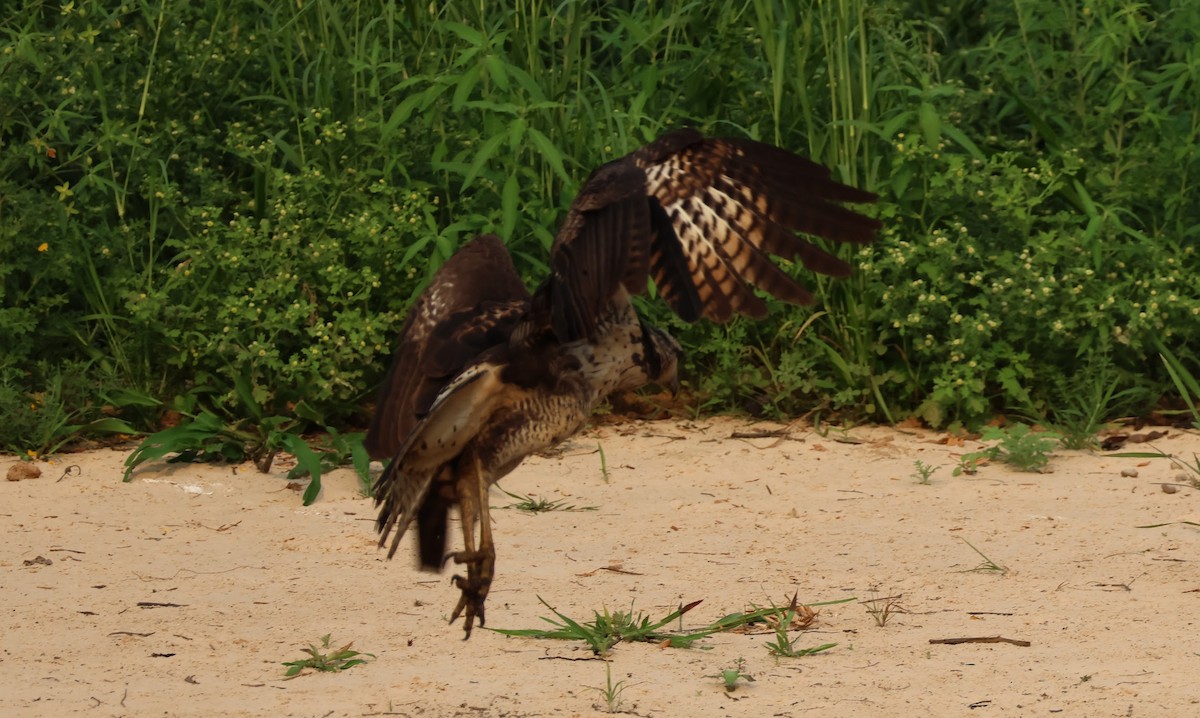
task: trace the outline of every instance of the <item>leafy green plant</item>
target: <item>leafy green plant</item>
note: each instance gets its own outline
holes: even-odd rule
[[[726,691],[732,693],[739,687],[739,681],[748,682],[753,682],[756,680],[751,675],[745,672],[745,659],[739,657],[730,668],[725,669],[715,676],[721,680]]]
[[[812,655],[832,649],[837,643],[829,643],[807,648],[797,648],[796,644],[802,636],[790,637],[789,632],[807,627],[817,615],[808,605],[799,605],[795,594],[787,608],[772,606],[771,613],[764,616],[773,630],[774,638],[765,645],[772,655],[784,657],[800,657]]]
[[[1060,434],[1061,445],[1068,449],[1095,449],[1099,446],[1096,436],[1110,418],[1140,412],[1148,406],[1153,394],[1148,387],[1118,371],[1113,360],[1111,347],[1090,353],[1082,364],[1049,391],[1048,408],[1035,408],[1029,415],[1039,417],[1040,423],[1053,425]]]
[[[339,648],[331,649],[331,634],[322,635],[320,645],[314,644],[303,650],[309,657],[304,659],[282,663],[288,667],[284,677],[289,679],[299,676],[307,669],[319,672],[334,672],[346,670],[357,665],[365,664],[368,658],[375,658],[374,654],[360,652],[352,649],[352,641]]]
[[[980,460],[999,461],[1009,464],[1018,471],[1029,472],[1039,472],[1048,464],[1050,452],[1059,444],[1059,434],[1052,432],[1033,432],[1027,425],[1017,424],[1007,428],[991,427],[984,428],[981,438],[985,441],[995,441],[999,443],[982,450],[965,455],[953,472],[955,476],[965,473],[974,473]]]
[[[941,467],[931,466],[918,459],[914,461],[914,472],[913,477],[917,483],[924,485],[930,484],[932,475]]]
[[[126,458],[123,481],[131,481],[135,470],[145,462],[165,459],[170,462],[211,462],[234,463],[251,459],[262,473],[269,472],[279,450],[284,450],[293,455],[298,463],[285,475],[288,480],[311,477],[302,496],[303,505],[310,505],[320,493],[322,473],[349,462],[355,467],[361,491],[370,494],[369,459],[362,444],[363,434],[341,434],[335,430],[330,431],[324,445],[314,449],[299,434],[299,424],[283,417],[259,417],[253,422],[227,422],[208,410],[202,410],[178,424],[150,435]]]
[[[31,393],[21,387],[9,372],[0,372],[0,415],[6,417],[6,425],[0,437],[0,448],[27,457],[36,457],[52,454],[82,435],[107,434],[137,434],[137,430],[126,421],[79,405],[93,398],[81,399],[80,394],[90,393],[76,367],[62,373],[50,376],[44,391]]]
[[[222,462],[240,463],[247,455],[247,444],[257,439],[254,435],[231,426],[211,412],[203,411],[178,425],[155,433],[146,438],[126,459],[124,481],[130,481],[134,470],[143,463],[172,456],[175,461]]]
[[[973,452],[959,457],[959,462],[952,468],[952,476],[957,477],[961,475],[974,475],[977,473],[980,463],[986,461],[987,457],[985,452]]]
[[[359,493],[364,497],[373,497],[373,480],[370,470],[370,459],[364,445],[365,435],[360,432],[342,433],[332,427],[326,427],[324,433],[317,437],[317,441],[312,447],[318,456],[322,473],[344,466],[349,465],[353,468],[358,483]],[[302,471],[307,471],[304,466],[300,465]],[[288,478],[295,478],[290,472]],[[320,480],[318,475],[314,480]]]
[[[0,385],[0,411],[12,426],[4,435],[3,449],[28,456],[36,456],[50,453],[70,438],[72,413],[64,404],[62,397],[62,376],[56,376],[51,379],[45,391],[32,395],[21,389],[8,376]]]

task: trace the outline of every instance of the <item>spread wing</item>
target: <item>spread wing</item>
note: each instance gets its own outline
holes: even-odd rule
[[[374,416],[364,443],[371,457],[380,460],[395,456],[419,421],[426,415],[441,392],[474,359],[491,347],[507,341],[514,328],[527,313],[530,297],[513,265],[510,255],[499,238],[486,234],[464,245],[436,272],[429,285],[410,311],[388,372],[379,394]]]
[[[599,168],[583,186],[552,246],[550,278],[537,290],[535,303],[548,314],[559,340],[594,338],[595,320],[621,285],[632,295],[645,291],[648,278],[653,277],[659,293],[683,320],[707,319],[723,323],[737,313],[759,318],[766,314],[766,304],[753,290],[754,286],[790,303],[807,304],[813,300],[808,290],[770,259],[798,260],[810,271],[838,277],[850,273],[849,265],[796,233],[801,233],[839,242],[870,243],[881,223],[838,204],[842,202],[871,202],[876,195],[833,181],[827,168],[776,147],[748,140],[705,137],[693,129],[676,130],[629,155]]]

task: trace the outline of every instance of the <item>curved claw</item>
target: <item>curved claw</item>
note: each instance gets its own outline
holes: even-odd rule
[[[485,582],[478,579],[466,578],[460,575],[453,575],[452,582],[461,592],[461,596],[450,618],[452,624],[465,610],[464,629],[465,633],[464,640],[469,639],[474,625],[475,618],[478,617],[480,627],[485,626],[485,601],[490,581]]]

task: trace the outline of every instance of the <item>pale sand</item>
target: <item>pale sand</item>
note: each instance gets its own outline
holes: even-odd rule
[[[1200,527],[1179,523],[1152,529],[1142,525],[1200,520],[1200,492],[1186,486],[1169,495],[1160,488],[1180,473],[1171,463],[1059,451],[1046,474],[1023,474],[992,464],[973,477],[951,477],[958,456],[981,445],[954,446],[934,432],[865,428],[824,437],[800,427],[782,441],[730,439],[746,422],[720,419],[698,423],[660,422],[597,427],[575,437],[554,457],[535,457],[502,482],[504,489],[599,509],[531,515],[504,508],[514,500],[493,490],[499,573],[488,604],[489,627],[537,629],[550,614],[538,597],[580,621],[604,607],[663,616],[682,603],[704,599],[683,621],[688,628],[797,594],[804,603],[894,595],[905,610],[880,628],[859,602],[825,607],[796,647],[838,643],[820,656],[776,659],[767,652],[768,634],[723,634],[687,650],[621,643],[610,652],[613,681],[624,681],[621,709],[642,716],[1200,716]],[[605,665],[580,643],[509,638],[478,628],[469,642],[446,619],[458,596],[447,577],[416,571],[410,545],[390,564],[375,546],[372,508],[348,470],[326,476],[323,496],[310,508],[282,480],[287,463],[262,476],[251,466],[152,465],[120,483],[127,448],[60,456],[37,479],[0,483],[3,522],[0,716],[592,716],[604,708]],[[377,657],[346,671],[283,680],[284,665],[324,634]],[[728,694],[715,676],[741,656],[755,681]],[[1188,458],[1200,450],[1200,437],[1174,430],[1155,447]],[[998,636],[1032,643],[931,645],[929,639]],[[913,479],[917,459],[941,467],[927,486]],[[965,539],[1009,572],[971,572],[983,561]],[[68,463],[80,466],[79,474],[56,481]],[[597,442],[604,447],[609,480],[602,475]],[[179,605],[139,608],[139,601]]]

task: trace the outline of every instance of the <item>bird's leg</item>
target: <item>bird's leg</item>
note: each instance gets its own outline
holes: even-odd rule
[[[458,489],[464,536],[464,550],[449,555],[457,564],[467,564],[467,577],[455,575],[452,580],[462,593],[459,601],[451,616],[451,623],[465,610],[465,638],[469,638],[476,615],[482,627],[485,623],[484,605],[494,573],[495,554],[491,531],[488,498],[488,483],[478,458],[476,456],[472,473],[460,479]],[[474,531],[474,521],[478,517],[480,524],[479,550],[475,550]]]
[[[451,623],[457,619],[464,609],[473,604],[469,597],[471,595],[470,588],[475,577],[474,564],[469,562],[467,558],[476,555],[475,545],[474,526],[478,515],[476,482],[473,476],[461,477],[457,479],[456,493],[458,497],[464,550],[447,554],[446,560],[452,559],[459,564],[467,562],[467,578],[457,574],[452,577],[452,583],[463,592],[450,618]],[[466,635],[469,637],[472,624],[473,610],[468,610],[466,622]]]

